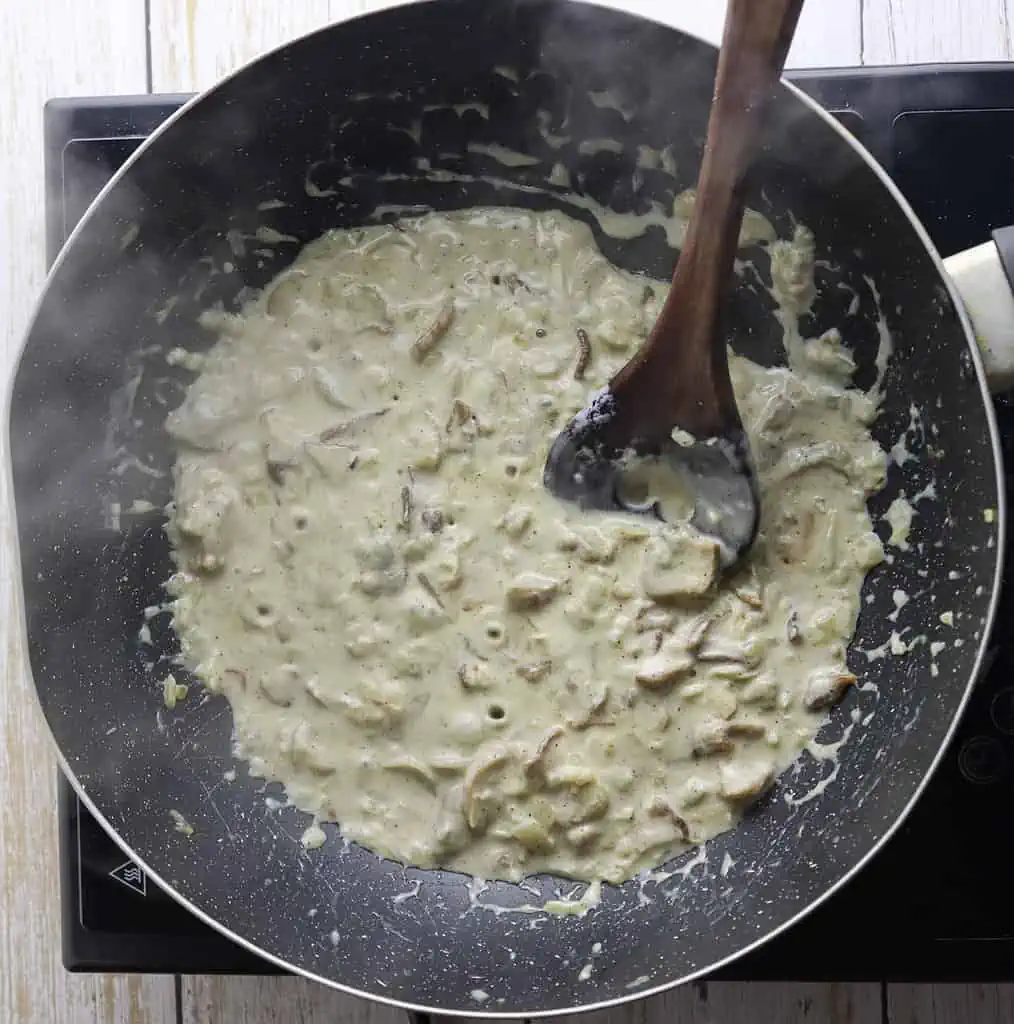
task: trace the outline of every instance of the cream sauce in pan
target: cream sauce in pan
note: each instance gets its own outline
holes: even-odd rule
[[[173,517],[175,620],[188,664],[233,706],[238,748],[255,773],[283,782],[293,803],[380,853],[411,864],[516,880],[537,871],[618,882],[728,828],[813,738],[827,711],[851,680],[844,662],[866,572],[884,557],[865,505],[884,480],[885,455],[868,433],[876,402],[849,387],[854,364],[836,331],[804,342],[795,319],[813,298],[813,244],[808,231],[770,244],[777,312],[787,330],[789,367],[767,369],[733,356],[732,377],[758,465],[763,509],[760,537],[744,569],[729,580],[716,577],[716,547],[686,526],[571,509],[543,490],[542,467],[551,438],[629,356],[653,324],[667,286],[612,267],[600,253],[587,226],[563,214],[491,208],[425,215],[393,225],[332,232],[306,247],[294,264],[237,315],[209,313],[204,323],[220,335],[168,428],[179,444]]]

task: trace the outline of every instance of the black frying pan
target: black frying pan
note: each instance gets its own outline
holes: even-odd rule
[[[884,311],[896,345],[876,436],[888,447],[904,432],[915,404],[925,429],[908,437],[916,459],[891,468],[888,485],[870,504],[876,518],[901,491],[911,495],[934,483],[937,498],[921,503],[909,547],[870,576],[850,663],[862,682],[833,713],[820,738],[830,743],[852,730],[835,763],[805,755],[740,827],[666,867],[670,875],[604,889],[600,904],[581,917],[522,911],[578,887],[550,878],[480,886],[461,876],[404,868],[334,839],[310,854],[298,843],[307,818],[293,809],[269,810],[262,785],[240,768],[231,783],[230,712],[221,699],[189,700],[171,716],[162,714],[161,682],[177,646],[166,614],[151,619],[152,648],[137,639],[146,607],[160,604],[170,567],[161,508],[170,496],[171,451],[161,426],[190,378],[164,364],[168,348],[211,344],[194,317],[215,300],[235,307],[243,288],[263,285],[323,230],[366,220],[378,204],[559,206],[546,174],[556,160],[568,167],[578,190],[620,210],[641,209],[675,186],[665,173],[634,168],[636,145],[674,146],[680,189],[696,177],[715,65],[715,50],[678,32],[626,14],[552,0],[433,0],[333,26],[275,51],[189,104],[150,139],[104,191],[57,260],[26,342],[10,399],[10,448],[31,667],[40,700],[67,769],[88,804],[127,850],[181,900],[224,932],[291,969],[374,998],[454,1012],[531,1015],[635,998],[716,967],[789,925],[850,876],[898,824],[937,761],[974,680],[998,587],[1003,501],[995,427],[980,365],[937,257],[895,189],[830,119],[788,87],[773,107],[767,147],[752,172],[749,201],[786,233],[794,215],[816,231],[820,293],[806,332],[844,324],[866,387],[874,378],[878,308]],[[765,291],[744,283],[727,304],[733,344],[762,363],[778,359],[778,333]],[[659,231],[628,243],[601,236],[602,250],[620,266],[667,278],[676,258]],[[944,610],[956,616],[932,677],[928,642],[917,642],[908,656],[867,659],[892,633],[934,639]],[[538,165],[511,169],[465,149],[468,141],[493,142],[540,157]],[[267,226],[273,240],[234,254],[225,233]],[[582,154],[579,141],[604,135],[623,143],[623,153]],[[419,174],[418,157],[458,173],[450,183]],[[549,131],[573,140],[554,150],[535,129],[541,115]],[[626,113],[591,102],[589,93],[609,89]],[[136,499],[151,501],[157,511],[116,517]],[[475,109],[425,109],[464,102],[488,106],[488,120]],[[896,588],[912,598],[890,622]],[[189,837],[174,829],[173,811],[194,826]],[[208,259],[234,271],[208,276]],[[751,253],[765,276],[764,252]]]

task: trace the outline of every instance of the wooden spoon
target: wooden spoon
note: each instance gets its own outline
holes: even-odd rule
[[[728,569],[753,545],[759,518],[759,493],[749,448],[732,389],[720,311],[731,278],[744,211],[743,181],[757,146],[760,126],[770,98],[774,95],[804,0],[729,0],[695,205],[667,299],[650,336],[632,358],[555,439],[544,470],[544,485],[557,496],[587,508],[649,512],[662,518],[658,502],[632,503],[624,497],[624,478],[633,466],[649,458],[678,473],[690,491],[693,504],[692,525],[718,542],[722,566]]]

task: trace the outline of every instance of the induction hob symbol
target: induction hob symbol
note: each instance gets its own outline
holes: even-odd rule
[[[131,860],[127,860],[109,872],[109,876],[142,896],[146,896],[147,880],[146,875],[136,863]]]

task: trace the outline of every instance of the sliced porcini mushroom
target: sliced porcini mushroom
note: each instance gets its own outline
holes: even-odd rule
[[[648,807],[648,816],[669,820],[676,828],[681,840],[686,843],[692,842],[688,822],[674,810],[667,801],[657,796]]]
[[[730,752],[734,747],[730,737],[728,722],[716,716],[707,716],[694,727],[693,734],[693,747],[694,753],[703,756]]]
[[[773,534],[775,538],[774,545],[775,552],[783,563],[791,565],[805,561],[811,547],[815,525],[815,518],[813,510],[809,508],[804,508],[798,511],[792,511],[784,515],[777,525]]]
[[[661,641],[658,650],[644,658],[636,670],[635,679],[642,686],[654,689],[670,685],[685,677],[693,670],[699,649],[712,623],[712,618],[707,615],[699,615],[680,623],[669,635],[659,634]]]
[[[247,685],[247,676],[245,672],[239,669],[233,668],[225,668],[221,674],[221,685],[217,687],[212,684],[210,679],[206,681],[210,688],[218,692],[221,690],[225,690],[229,692],[245,692]]]
[[[258,683],[258,688],[263,697],[277,707],[289,707],[295,698],[305,687],[299,669],[293,664],[283,664],[272,669],[262,675]]]
[[[579,731],[596,726],[613,726],[614,722],[603,717],[603,713],[609,701],[610,691],[608,684],[601,682],[595,687],[587,683],[577,689],[572,702],[575,706],[580,705],[579,714],[566,716],[567,725],[572,729]]]
[[[418,424],[409,436],[410,460],[412,468],[429,472],[438,470],[445,456],[443,433],[435,423]]]
[[[621,542],[640,542],[647,538],[650,532],[648,527],[640,523],[618,518],[608,520],[613,535]]]
[[[339,376],[335,374],[325,366],[319,364],[310,367],[310,379],[315,391],[327,404],[339,410],[346,411],[353,410],[355,404],[350,398]]]
[[[418,564],[434,553],[438,543],[437,535],[427,532],[412,536],[406,537],[401,549],[402,557],[407,564]],[[453,564],[442,568],[438,561],[433,574],[434,580],[439,580],[441,573],[450,570],[453,574]],[[422,584],[417,573],[416,578]],[[450,586],[443,589],[452,589]]]
[[[519,505],[511,508],[498,520],[497,527],[505,532],[509,536],[515,539],[520,538],[530,526],[532,519],[532,511],[528,506]]]
[[[405,569],[398,563],[395,546],[391,537],[384,532],[377,532],[364,538],[356,544],[353,552],[361,571],[357,583],[360,589],[369,596],[398,593],[404,587],[407,576]]]
[[[451,855],[465,848],[470,840],[470,831],[464,818],[464,783],[451,787],[440,801],[440,805],[434,824],[434,849],[439,856]]]
[[[610,533],[591,526],[584,526],[574,530],[578,540],[577,551],[580,558],[584,561],[590,563],[610,563],[614,558],[619,546],[619,539]]]
[[[566,614],[579,629],[593,629],[599,623],[601,612],[605,609],[615,581],[599,571],[593,571],[583,575],[572,590],[571,597],[566,606]]]
[[[693,617],[676,626],[671,635],[671,643],[694,653],[698,652],[714,621],[714,617],[709,614],[702,614]]]
[[[720,792],[725,799],[734,802],[748,802],[761,796],[774,781],[775,772],[773,763],[767,760],[737,760],[722,763],[719,770]]]
[[[667,651],[663,649],[646,657],[639,665],[635,674],[636,682],[649,689],[657,689],[670,685],[692,671],[695,663],[692,655],[683,650]]]
[[[778,685],[772,677],[767,675],[760,675],[746,683],[738,692],[739,701],[743,704],[754,705],[764,708],[772,708],[776,706],[779,693]]]
[[[465,453],[471,450],[479,436],[488,436],[491,430],[485,429],[476,412],[470,405],[457,398],[452,401],[451,411],[445,424],[446,444],[447,451],[453,453]]]
[[[412,358],[417,362],[423,362],[430,353],[435,350],[447,333],[453,321],[455,314],[455,305],[452,297],[448,297],[444,301],[434,318],[411,344],[410,350]]]
[[[720,661],[711,663],[708,667],[708,677],[739,684],[748,682],[757,676],[757,669],[748,668],[741,664]]]
[[[679,804],[683,809],[695,806],[714,792],[713,785],[703,778],[696,776],[691,776],[686,782],[680,792]]]
[[[762,589],[759,584],[753,583],[748,583],[733,588],[733,594],[744,604],[753,610],[759,611],[764,609],[764,597]]]
[[[481,691],[489,689],[494,683],[492,674],[487,664],[477,661],[469,661],[459,664],[457,671],[457,677],[462,688],[468,691]]]
[[[717,683],[708,688],[705,698],[710,709],[722,719],[728,720],[736,713],[738,706],[738,700],[729,686],[723,683]]]
[[[575,782],[568,785],[569,796],[573,798],[572,806],[557,808],[557,819],[563,826],[574,826],[598,820],[604,817],[608,811],[610,803],[609,793],[597,780],[593,779],[584,782]]]
[[[505,592],[508,607],[514,611],[530,611],[538,609],[550,603],[560,591],[560,581],[545,575],[530,572],[520,574],[512,579]]]
[[[601,827],[592,823],[585,823],[568,828],[565,834],[568,843],[580,851],[586,850],[595,844],[601,836]]]
[[[831,328],[816,338],[808,339],[800,354],[804,363],[815,372],[823,374],[840,387],[847,387],[856,369],[856,363],[853,355],[844,344],[840,332],[837,328]]]
[[[768,727],[766,723],[757,719],[742,717],[729,721],[728,725],[729,735],[734,738],[751,739],[758,739],[764,737],[768,734]]]
[[[678,694],[681,699],[686,700],[695,700],[703,695],[706,691],[708,687],[707,681],[702,678],[695,678],[681,684],[678,689]]]
[[[196,575],[209,576],[220,574],[226,566],[226,562],[223,556],[206,552],[197,552],[191,559],[189,564]]]
[[[799,624],[799,619],[797,610],[793,609],[789,611],[786,621],[786,637],[789,643],[797,645],[802,643],[802,636]]]
[[[333,709],[335,706],[330,694],[321,684],[321,680],[313,676],[307,679],[303,686],[308,697],[323,708]]]
[[[443,511],[439,508],[427,507],[421,510],[420,515],[420,520],[424,528],[431,534],[438,534],[443,531],[446,524],[446,517]]]
[[[544,781],[545,777],[545,759],[553,745],[565,732],[564,726],[556,725],[549,729],[540,741],[534,753],[524,763],[524,772],[529,778]]]
[[[752,436],[776,435],[788,425],[799,404],[797,394],[800,385],[790,378],[786,377],[761,386],[759,393],[767,397],[764,404],[754,422],[751,432]]]
[[[777,465],[770,470],[769,479],[773,482],[781,482],[799,474],[818,467],[827,467],[847,477],[854,475],[854,459],[845,446],[838,441],[820,441],[787,450]]]
[[[436,629],[448,622],[449,618],[445,609],[438,600],[420,585],[408,588],[401,598],[401,604],[409,622],[416,631],[427,631]]]
[[[701,662],[712,663],[728,662],[749,669],[755,669],[760,664],[761,658],[758,652],[747,643],[739,643],[722,638],[718,638],[709,642],[698,652],[697,657]]]
[[[454,775],[463,774],[467,769],[469,762],[468,758],[452,751],[442,751],[432,755],[430,759],[430,767],[433,772],[445,775]]]
[[[510,837],[516,840],[528,851],[534,853],[548,853],[555,849],[556,844],[550,831],[540,822],[532,817],[527,817],[514,826],[510,831]]]
[[[355,434],[362,425],[385,415],[390,410],[386,407],[356,413],[345,420],[335,422],[321,430],[317,436],[317,444],[322,445],[333,445],[337,447],[350,447],[346,443],[351,435]],[[300,451],[306,450],[301,444]]]
[[[462,792],[462,808],[466,824],[472,832],[483,832],[488,826],[495,812],[496,801],[482,792],[484,780],[493,772],[510,761],[510,752],[504,747],[498,745],[473,761],[466,770]]]
[[[292,731],[289,738],[289,756],[294,768],[298,770],[307,770],[316,775],[323,776],[334,774],[336,767],[326,761],[321,746],[314,735],[311,727],[308,722],[302,720]]]
[[[642,569],[640,582],[645,595],[659,603],[674,603],[701,598],[710,591],[718,575],[720,564],[718,544],[694,531],[674,530],[651,539]]]
[[[386,763],[382,766],[385,770],[393,772],[420,783],[431,792],[437,792],[437,781],[432,770],[416,758],[409,755],[405,755],[397,760]]]
[[[234,483],[226,473],[212,467],[202,467],[198,469],[181,473],[177,490],[176,510],[173,525],[185,539],[200,543],[202,552],[214,555],[221,555],[230,537],[229,526],[232,509],[239,503],[239,493]]]
[[[667,631],[673,626],[674,610],[646,602],[643,607],[637,612],[635,620],[637,632],[650,632],[660,630]]]
[[[542,658],[536,661],[520,663],[516,666],[516,674],[528,682],[535,683],[540,681],[548,675],[552,668],[552,661],[548,658]]]
[[[803,706],[810,711],[816,711],[826,709],[840,700],[850,686],[854,685],[857,680],[853,674],[837,668],[819,670],[810,676],[803,694]]]
[[[374,679],[364,681],[359,692],[334,689],[326,691],[318,687],[315,696],[318,701],[335,710],[339,711],[352,722],[363,729],[380,732],[391,732],[397,729],[404,719],[407,703],[407,692],[402,684],[393,679],[379,680]]]
[[[274,317],[287,317],[293,315],[301,304],[312,304],[315,298],[319,301],[323,286],[322,282],[314,281],[304,268],[292,267],[277,278],[266,293],[265,306],[267,313]]]

